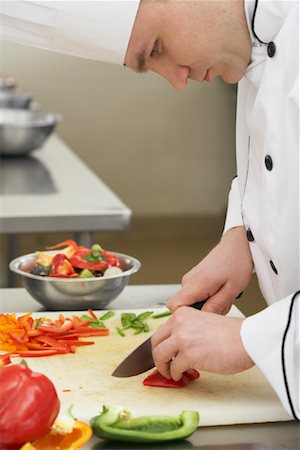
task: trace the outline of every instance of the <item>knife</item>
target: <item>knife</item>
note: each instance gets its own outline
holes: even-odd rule
[[[152,355],[151,338],[150,337],[129,354],[119,365],[113,372],[111,376],[120,377],[129,377],[137,375],[142,373],[156,366],[155,365]],[[206,300],[201,300],[189,306],[199,310],[202,308]]]

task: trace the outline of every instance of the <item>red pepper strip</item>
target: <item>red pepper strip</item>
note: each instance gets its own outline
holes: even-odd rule
[[[75,274],[74,267],[73,269],[72,265],[68,259],[64,254],[59,254],[55,255],[52,261],[52,265],[51,270],[49,276],[52,277],[67,278]]]
[[[106,257],[106,261],[108,262],[109,266],[114,266],[119,267],[120,265],[120,264],[119,260],[117,256],[112,254],[107,254]]]
[[[100,328],[84,327],[80,327],[78,330],[79,335],[80,335],[81,337],[82,333],[89,332],[93,332],[97,333],[102,334],[103,330],[108,330],[108,328]]]
[[[73,321],[70,319],[66,319],[63,324],[62,324],[60,328],[61,328],[62,331],[69,331],[73,329]]]
[[[59,339],[58,342],[59,343],[74,345],[75,347],[80,346],[93,345],[94,343],[94,341],[85,341],[69,340]]]
[[[40,336],[44,333],[38,330],[32,330],[28,332],[27,331],[27,335],[29,338],[34,337]]]
[[[80,333],[73,333],[69,334],[62,334],[54,337],[57,339],[72,340],[76,340],[74,339],[78,340],[79,334]]]
[[[8,354],[0,355],[0,367],[3,366],[7,365],[11,363],[10,355],[7,353]]]
[[[84,320],[86,321],[80,321],[80,324],[76,325],[78,324],[74,325],[74,329],[79,329],[77,328],[81,329],[82,327],[86,327],[90,325],[90,321],[88,320]]]
[[[26,345],[27,348],[31,350],[39,349],[39,351],[42,347],[40,343],[34,342],[28,342]]]
[[[36,338],[37,341],[40,342],[47,344],[51,347],[65,347],[61,345],[60,346],[58,340],[48,335],[49,336],[45,335],[47,336],[41,336]]]
[[[62,334],[66,332],[60,328],[62,327],[60,327],[50,325],[49,326],[45,325],[39,325],[38,328],[38,330],[43,332],[45,333]]]
[[[23,333],[23,336],[19,336],[18,334],[13,333],[9,333],[10,338],[17,344],[20,345],[24,345],[25,341],[25,339],[23,339],[25,335]]]
[[[24,351],[17,351],[16,354],[21,357],[34,357],[49,356],[57,354],[57,351],[52,349],[46,349],[42,350]]]
[[[88,309],[88,312],[93,319],[97,319],[97,317],[93,311],[92,309]]]
[[[47,246],[46,248],[50,250],[55,249],[57,249],[63,247],[72,246],[76,248],[78,247],[78,244],[73,240],[68,240],[61,242],[53,246]]]
[[[90,262],[82,258],[83,255],[79,254],[79,252],[76,252],[70,259],[70,263],[71,263],[73,267],[80,269],[88,269],[92,271],[105,271],[109,266],[108,262],[106,261]],[[90,249],[89,252],[90,254]]]
[[[105,336],[109,335],[109,329],[107,329],[101,328],[103,329],[97,329],[102,331],[97,332],[85,332],[80,334],[80,337],[86,337],[101,336]]]
[[[84,260],[84,256],[91,255],[91,250],[83,247],[84,248],[79,248],[73,255],[70,259],[70,261],[73,267],[81,269],[88,269],[92,271],[103,271],[107,269],[109,265],[106,260],[93,262],[90,262],[85,259]]]
[[[171,379],[167,379],[156,370],[143,380],[143,384],[146,386],[158,387],[175,388],[180,388],[185,386],[200,376],[199,372],[194,369],[190,369],[189,371],[184,372],[182,377],[179,381],[175,381]]]

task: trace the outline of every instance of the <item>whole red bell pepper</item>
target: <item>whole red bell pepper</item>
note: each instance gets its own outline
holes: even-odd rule
[[[50,428],[57,416],[60,408],[60,403],[54,385],[45,375],[33,372],[29,368],[22,364],[4,366],[0,368],[0,391],[1,395],[0,408],[0,448],[7,448],[16,449],[26,442],[35,440],[49,432]]]

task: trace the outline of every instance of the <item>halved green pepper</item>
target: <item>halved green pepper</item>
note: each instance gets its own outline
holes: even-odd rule
[[[184,439],[194,433],[198,426],[199,420],[199,414],[195,411],[182,411],[178,417],[170,416],[153,416],[131,417],[130,413],[126,410],[122,410],[116,407],[111,407],[104,405],[101,414],[91,419],[90,423],[92,427],[94,434],[100,438],[115,441],[140,442],[160,442]]]

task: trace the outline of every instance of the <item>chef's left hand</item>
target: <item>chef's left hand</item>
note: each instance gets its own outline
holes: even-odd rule
[[[171,378],[177,381],[181,378],[184,371],[191,368],[222,374],[231,374],[243,371],[253,366],[254,363],[244,349],[240,335],[240,331],[243,319],[230,317],[226,317],[213,313],[203,311],[199,311],[192,308],[183,306],[177,309],[166,323],[159,328],[152,338],[152,347],[154,362],[159,372],[167,378]]]

